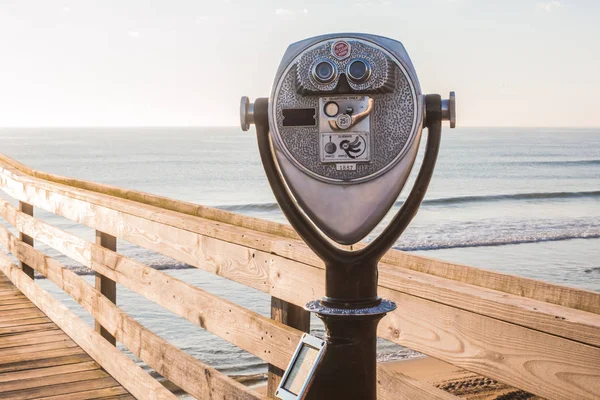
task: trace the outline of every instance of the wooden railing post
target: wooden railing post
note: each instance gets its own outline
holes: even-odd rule
[[[271,297],[271,318],[276,321],[305,332],[310,332],[310,312],[303,309],[303,308],[287,302],[275,297]],[[273,397],[277,389],[283,375],[284,371],[276,366],[269,364],[268,367],[268,382],[267,393],[268,397]]]
[[[95,274],[95,288],[99,291],[112,302],[116,304],[116,282],[97,272]],[[96,230],[96,244],[113,251],[117,251],[117,239],[113,236],[100,231]],[[116,341],[115,337],[105,330],[97,320],[95,320],[95,328],[107,341],[116,346]]]
[[[33,216],[33,205],[23,202],[19,201],[19,211],[20,211],[28,215]],[[28,265],[20,261],[20,266],[24,273],[32,279],[34,279],[34,269]],[[20,232],[19,236],[20,240],[29,245],[34,246],[34,239],[31,237]]]

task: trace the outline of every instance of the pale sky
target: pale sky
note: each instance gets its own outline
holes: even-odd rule
[[[239,96],[248,95],[253,99],[269,95],[275,71],[288,44],[304,38],[331,32],[364,32],[387,36],[403,42],[414,63],[424,92],[443,94],[456,90],[459,126],[517,126],[600,127],[600,1],[592,0],[385,0],[305,1],[217,0],[208,2],[187,0],[60,0],[0,0],[0,126],[238,126]]]

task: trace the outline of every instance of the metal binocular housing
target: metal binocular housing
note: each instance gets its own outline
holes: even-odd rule
[[[323,233],[338,244],[348,245],[360,241],[381,221],[398,197],[408,178],[417,154],[424,122],[425,102],[414,67],[401,42],[378,36],[363,34],[331,34],[308,39],[292,44],[285,53],[276,75],[269,100],[268,119],[277,164],[289,190],[302,210]],[[242,101],[242,125],[248,126],[248,102]]]

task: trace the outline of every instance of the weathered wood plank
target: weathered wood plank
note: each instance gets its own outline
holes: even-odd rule
[[[117,213],[108,209],[121,231],[134,231],[138,234],[132,236],[124,235],[124,239],[132,239],[134,243],[193,264],[194,246],[203,262],[195,265],[263,291],[271,292],[275,290],[268,276],[269,270],[279,265],[301,265],[284,258],[206,237],[171,227],[163,234],[159,224],[145,220],[140,223],[127,218],[123,213]],[[600,324],[598,318],[562,307],[556,307],[532,300],[514,296],[508,297],[498,292],[494,297],[502,301],[499,305],[484,299],[489,296],[489,291],[475,288],[469,289],[471,296],[456,304],[456,300],[465,298],[464,293],[436,297],[435,301],[443,301],[449,305],[463,308],[521,325],[596,345],[600,344],[600,336],[597,332]],[[404,270],[418,279],[419,285],[410,285],[415,288],[412,293],[419,296],[437,294],[430,289],[440,284],[440,279],[421,273]],[[402,273],[402,269],[382,263],[380,275],[381,283],[392,280]],[[82,214],[68,197],[64,197],[65,204],[72,205],[68,209],[76,215]],[[455,285],[453,281],[446,281],[444,285],[458,288],[464,291],[465,286]],[[45,242],[55,248],[61,244],[56,242],[64,240],[50,237],[54,243]],[[92,205],[87,205],[84,210],[93,209],[103,209]],[[12,217],[3,212],[8,220],[16,220],[16,216]],[[20,218],[25,221],[30,220],[25,215],[19,214]],[[9,206],[5,201],[1,208],[9,210]],[[20,230],[23,224],[14,222]],[[92,221],[103,220],[100,215]],[[168,250],[177,247],[175,252]],[[483,309],[482,304],[490,305]],[[53,209],[58,209],[56,203]],[[113,220],[110,225],[116,225]],[[151,237],[152,241],[144,239]]]
[[[56,327],[57,329],[38,332],[35,331],[31,332],[23,332],[8,336],[8,335],[0,337],[0,343],[5,343],[8,341],[16,341],[20,339],[26,340],[37,337],[41,337],[55,335],[60,335],[61,331]]]
[[[82,352],[82,350],[78,348],[77,344],[71,340],[54,343],[46,343],[3,349],[0,352],[1,356],[0,365],[8,364],[28,359],[34,355],[42,355],[46,352],[50,353],[56,350],[56,351],[72,349]]]
[[[384,297],[396,301],[399,311],[391,313],[380,323],[379,335],[389,340],[446,361],[463,368],[483,374],[550,399],[573,398],[568,396],[591,399],[600,395],[600,369],[600,353],[598,348],[570,341],[525,328],[388,289],[384,287],[379,292]],[[301,304],[324,294],[324,277],[304,275],[298,268],[283,269],[277,268],[277,275],[282,284],[271,282],[278,289],[276,295],[281,298]],[[303,282],[302,290],[296,290],[298,281]],[[541,370],[554,372],[544,374]]]
[[[424,273],[455,281],[461,282],[518,296],[593,313],[600,314],[600,294],[584,290],[553,284],[539,280],[495,272],[478,268],[405,253],[397,250],[391,250],[382,259],[383,263]]]
[[[75,363],[70,364],[31,369],[24,371],[11,372],[0,375],[0,383],[24,380],[28,380],[63,374],[69,373],[86,371],[100,369],[100,367],[95,361],[89,361],[85,362]]]
[[[103,275],[96,272],[95,275],[95,286],[97,290],[109,300],[115,304],[117,295],[116,282]],[[117,241],[116,237],[104,233],[96,230],[96,243],[97,245],[113,251],[117,251]],[[103,328],[99,321],[95,320],[95,329],[108,341],[113,345],[116,345],[116,338]]]
[[[10,289],[4,289],[0,290],[0,296],[11,295],[13,295],[18,294],[18,290]]]
[[[95,369],[93,370],[66,373],[56,375],[40,376],[35,379],[21,379],[4,382],[0,382],[0,393],[4,393],[14,391],[23,391],[27,389],[43,387],[74,382],[84,382],[90,380],[99,379],[109,377],[108,374],[100,369]]]
[[[130,396],[125,398],[133,399],[133,397],[126,392],[121,386],[117,386],[115,387],[111,387],[100,389],[98,389],[60,395],[51,396],[40,398],[40,400],[84,400],[114,398],[113,396]]]
[[[0,328],[5,328],[23,326],[53,322],[49,318],[45,317],[39,317],[35,318],[15,319],[0,322]]]
[[[107,204],[99,200],[102,196],[92,196],[102,194],[129,200],[129,206],[124,202],[113,202],[116,209],[209,236],[211,235],[206,229],[216,230],[215,235],[222,234],[231,235],[227,225],[235,225],[236,231],[228,240],[225,236],[220,239],[276,254],[312,265],[319,265],[319,260],[298,242],[299,238],[290,226],[240,215],[150,194],[49,174],[34,170],[10,158],[0,154],[0,160],[22,178],[27,177],[22,173],[41,178],[42,183],[46,181],[58,183],[57,187],[64,189],[74,198],[85,199],[97,204]],[[406,268],[438,276],[541,301],[600,314],[600,294],[529,279],[436,260],[409,254],[396,250],[392,250],[381,260],[393,266]],[[272,249],[253,234],[260,231],[273,237],[266,242],[282,244]],[[69,187],[86,189],[78,198]],[[185,214],[202,218],[187,218]],[[211,220],[221,224],[210,224]],[[365,244],[357,244],[358,249]],[[132,208],[140,209],[137,213]],[[164,212],[157,213],[157,209]]]
[[[26,174],[48,181],[90,191],[117,197],[176,212],[204,218],[216,221],[251,229],[256,231],[273,234],[294,239],[299,239],[295,230],[288,225],[262,219],[247,216],[179,200],[124,188],[66,177],[35,170],[1,153],[0,160]]]
[[[106,397],[102,398],[102,400],[136,400],[130,395],[118,395],[120,396],[116,396]]]
[[[4,313],[0,315],[0,322],[5,322],[24,319],[37,318],[44,317],[45,316],[40,310],[36,309],[26,309],[22,312],[18,312],[21,310],[14,310],[15,312],[8,313]]]
[[[13,298],[4,299],[0,299],[0,303],[4,306],[16,306],[26,304],[30,304],[26,298],[19,297],[17,298],[13,297]]]
[[[260,255],[265,258],[256,257],[258,262],[264,262],[270,266],[271,273],[269,281],[271,286],[270,290],[271,294],[296,304],[303,304],[308,300],[305,295],[318,296],[322,295],[323,270],[288,261],[279,263],[272,262],[278,256],[272,255]],[[417,349],[427,354],[432,354],[439,358],[452,362],[466,369],[472,370],[519,387],[522,381],[515,376],[512,371],[505,368],[499,368],[501,364],[497,359],[491,374],[486,364],[490,364],[489,360],[482,360],[478,363],[462,360],[459,365],[454,360],[455,354],[446,352],[441,343],[429,341],[414,342],[398,337],[396,341],[401,344]],[[418,316],[411,314],[410,307],[399,307],[405,316],[394,324],[396,330],[404,329],[403,325],[404,321]],[[559,347],[563,345],[560,338],[546,335],[539,339],[550,347],[552,343]],[[583,368],[592,368],[598,360],[583,357],[574,363],[579,365]],[[553,379],[546,377],[529,376],[531,382],[537,385],[545,385],[550,388],[557,383],[549,385],[543,379]],[[480,325],[493,326],[487,323],[490,318],[483,317],[477,314],[468,313],[467,316],[477,319],[481,318],[480,322],[473,322]],[[497,352],[482,339],[477,348],[484,352]],[[566,309],[551,317],[553,318],[566,312],[574,313],[576,318],[581,311]],[[518,331],[513,331],[513,336],[507,340],[519,341]],[[494,330],[479,332],[481,337],[494,334]],[[410,301],[419,302],[419,298],[415,296],[406,296]],[[300,281],[304,283],[303,290],[299,290],[296,284]],[[571,358],[577,358],[582,352],[572,354]],[[430,307],[442,306],[438,303],[431,303]],[[419,330],[417,327],[413,327],[417,338]],[[427,311],[422,309],[418,312],[427,314]],[[473,286],[472,290],[483,290]],[[564,357],[563,353],[556,357]],[[468,306],[468,301],[464,301],[465,305]],[[523,387],[533,392],[529,387]],[[315,286],[309,290],[311,284]],[[524,328],[514,327],[519,330]],[[317,291],[315,287],[321,287]],[[393,295],[399,295],[395,291]],[[503,329],[500,325],[497,329]],[[395,312],[391,315],[397,316]],[[414,274],[417,272],[408,271]]]
[[[78,345],[67,336],[67,338],[62,338],[62,340],[51,342],[44,342],[29,344],[25,344],[21,346],[12,346],[5,348],[0,349],[0,351],[3,356],[2,362],[9,359],[9,356],[14,355],[30,352],[50,350],[62,348],[76,347]]]
[[[0,304],[9,304],[13,300],[26,300],[26,297],[20,293],[9,293],[11,294],[6,294],[0,295]]]
[[[410,308],[411,312],[389,314],[379,325],[379,336],[418,351],[426,351],[429,355],[460,367],[498,380],[548,399],[562,399],[569,398],[594,399],[600,397],[600,348],[562,339],[544,333],[426,300],[384,288],[380,293],[382,297],[394,300],[400,310]]]
[[[31,344],[37,344],[68,341],[71,339],[65,334],[58,330],[51,330],[53,331],[42,332],[38,332],[14,335],[4,337],[0,337],[0,351],[3,349],[12,347],[25,346]]]
[[[47,354],[50,352],[46,352],[43,354],[36,354],[37,357],[31,357],[23,361],[16,362],[0,365],[0,373],[4,374],[7,373],[19,371],[25,371],[38,368],[46,369],[45,368],[71,364],[92,361],[90,357],[80,349],[76,349],[79,353],[75,354],[57,355],[53,356]]]
[[[96,389],[112,387],[119,385],[112,377],[103,377],[105,378],[95,379],[81,382],[74,382],[57,385],[48,386],[15,391],[3,393],[3,400],[26,400],[39,399],[51,396],[63,394],[69,394]],[[154,398],[151,395],[148,399]]]
[[[78,276],[54,260],[45,256],[40,252],[21,242],[4,227],[0,227],[1,235],[0,243],[7,247],[19,259],[25,260],[37,270],[55,283],[82,305],[110,334],[114,336],[137,356],[162,375],[168,378],[187,392],[200,398],[210,393],[216,398],[239,399],[258,399],[262,397],[241,384],[197,360],[164,340],[145,328]],[[109,251],[97,245],[103,251]]]
[[[393,290],[498,319],[585,343],[595,346],[600,347],[600,316],[596,314],[585,312],[526,298],[516,296],[493,290],[484,289],[471,285],[410,270],[404,270],[382,263],[380,267],[379,287]]]
[[[25,353],[17,355],[13,355],[10,360],[4,360],[0,365],[0,372],[5,372],[19,370],[22,366],[24,362],[53,359],[64,356],[88,356],[80,347],[67,347],[69,348],[54,349],[29,353]]]
[[[58,328],[54,323],[50,322],[48,323],[41,323],[30,325],[11,327],[0,328],[0,336],[6,336],[24,332],[41,331],[53,330],[57,330]]]
[[[176,397],[145,372],[126,356],[107,342],[63,305],[38,286],[6,257],[2,254],[0,258],[0,270],[41,310],[45,313],[83,349],[113,377],[119,381],[130,393],[139,398],[158,399],[176,399]]]
[[[7,311],[14,311],[18,310],[36,308],[34,305],[29,302],[25,303],[19,304],[4,305],[0,305],[0,312]]]
[[[380,323],[379,334],[387,339],[402,345],[434,356],[466,369],[471,370],[538,394],[549,399],[571,398],[575,394],[581,398],[594,398],[600,394],[599,377],[600,354],[597,348],[570,341],[564,341],[552,336],[482,316],[383,288],[379,294],[395,301],[402,312],[391,313]],[[279,277],[287,283],[277,295],[285,299],[303,302],[308,301],[313,293],[318,296],[324,294],[323,279],[309,279],[305,276],[296,276],[299,272],[295,269],[291,271],[278,270]],[[294,285],[288,283],[303,281],[303,290],[292,294]],[[555,372],[550,374],[541,373],[542,369]]]
[[[44,315],[41,311],[34,306],[33,308],[29,308],[13,309],[9,311],[11,312],[7,312],[0,314],[0,318],[9,319],[10,317],[14,317],[19,316],[17,317],[28,316],[37,316]]]

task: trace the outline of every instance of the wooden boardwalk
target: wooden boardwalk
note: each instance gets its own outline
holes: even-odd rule
[[[136,191],[58,176],[32,169],[0,154],[0,189],[13,203],[0,198],[0,399],[63,399],[134,398],[142,400],[177,400],[177,396],[122,351],[125,347],[147,366],[194,398],[218,400],[263,400],[273,398],[282,370],[286,368],[304,331],[310,329],[310,318],[303,305],[325,294],[324,265],[289,226]],[[600,400],[600,294],[390,250],[379,265],[379,294],[399,305],[381,321],[377,336],[482,377],[469,382],[496,382],[550,400]],[[124,287],[172,313],[225,340],[269,364],[267,396],[240,383],[154,333],[117,305],[117,287]],[[268,294],[271,298],[271,318],[119,253],[116,241],[123,241]],[[463,383],[431,381],[378,362],[378,400],[460,399],[464,394]],[[32,279],[34,271],[46,277],[82,306],[97,323],[93,329]],[[96,231],[96,240],[86,240],[36,217],[37,210],[49,212]],[[96,274],[95,286],[88,283],[39,244],[51,248]],[[124,347],[114,347],[115,340]]]
[[[66,334],[16,288],[6,276],[0,272],[0,398],[4,400],[33,399],[57,400],[62,399],[76,400],[91,399],[134,399],[115,379],[108,374]]]

